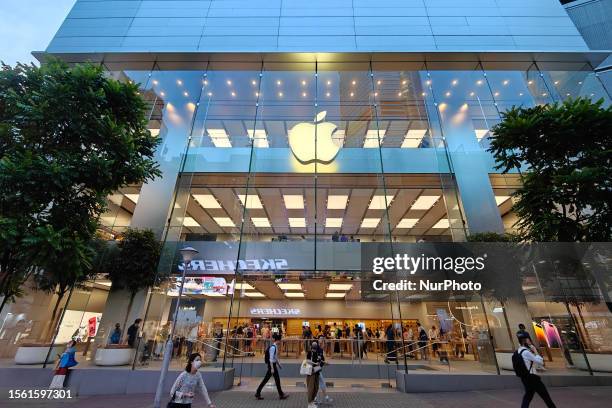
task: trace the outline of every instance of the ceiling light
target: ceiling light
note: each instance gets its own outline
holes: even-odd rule
[[[257,82],[254,80],[252,80],[252,85],[255,86],[257,85]]]
[[[450,92],[446,92],[445,95],[446,97],[450,97],[451,95],[451,93]]]
[[[410,129],[406,134],[402,143],[401,148],[418,148],[422,141],[422,140],[426,133],[428,129]]]
[[[248,297],[255,298],[262,298],[266,296],[262,293],[258,292],[244,292],[244,295]]]
[[[330,93],[328,91],[326,94],[326,97],[330,97]]]
[[[306,223],[305,218],[289,218],[289,226],[292,228],[304,228],[306,227]]]
[[[247,209],[259,209],[263,208],[263,206],[258,195],[256,194],[249,194],[245,196],[244,194],[238,194],[238,198]]]
[[[226,81],[227,85],[231,86],[232,85],[232,81],[230,80],[228,80]]]
[[[579,85],[583,85],[581,84],[584,82],[580,81],[578,83]]]
[[[477,81],[476,82],[477,85],[482,85],[483,83],[483,81],[481,80],[479,80]]]
[[[346,295],[346,293],[341,293],[335,292],[337,293],[326,293],[326,298],[337,298],[335,299],[344,298]]]
[[[232,98],[233,97],[237,96],[236,95],[236,94],[233,90],[231,93]]]
[[[544,97],[547,96],[547,93],[542,93],[543,98]]]
[[[165,96],[165,92],[161,91],[163,92],[160,92],[160,94],[162,97]]]
[[[180,87],[181,86],[183,85],[183,81],[179,79],[178,81],[177,79],[177,83]]]
[[[364,142],[363,148],[377,148],[382,144],[385,134],[386,130],[378,130],[374,129],[372,130],[368,130],[365,137]]]
[[[301,96],[306,97],[307,95],[307,93],[305,92],[301,94],[303,95]]]
[[[279,97],[283,97],[283,93],[281,92],[279,92],[278,95]]]
[[[454,86],[456,86],[458,84],[458,80],[454,80],[450,83]]]
[[[206,80],[204,80],[203,83],[204,85],[208,85],[208,81]]]
[[[232,219],[228,217],[213,217],[214,221],[221,227],[235,227],[235,225]]]
[[[306,85],[306,81],[304,80],[302,80],[301,84],[303,85],[301,86],[305,86]]]
[[[472,97],[475,96],[475,92],[470,92],[470,94],[468,94]]]
[[[558,85],[559,83],[559,81],[554,81],[554,85]]]
[[[353,286],[353,284],[348,284],[331,283],[328,287],[328,291],[349,291]]]
[[[350,97],[353,97],[354,95],[354,94],[352,91],[350,94]]]
[[[271,226],[269,219],[265,217],[252,217],[251,219],[255,227],[262,228],[270,228]]]
[[[428,80],[424,83],[426,83],[426,85],[431,85],[432,81],[430,80]]]
[[[398,92],[398,96],[401,97],[402,95],[402,93],[400,92]]]
[[[200,225],[194,218],[187,216],[183,218],[183,226],[190,227],[200,227]]]
[[[498,97],[496,96],[499,96],[499,92],[495,92],[494,95],[494,96]]]
[[[139,194],[124,194],[128,199],[135,203],[137,203],[139,198]]]
[[[497,205],[499,206],[500,205],[506,201],[511,197],[509,196],[495,196],[495,200]]]
[[[433,196],[429,195],[422,195],[417,198],[417,199],[413,204],[411,207],[412,210],[427,210],[429,209],[436,203],[440,196],[438,195]]]
[[[212,96],[212,92],[208,92],[207,94],[209,97]]]
[[[394,197],[394,195],[375,195],[370,202],[368,209],[385,209],[390,204]]]
[[[432,225],[432,229],[446,229],[450,227],[449,220],[446,218],[442,218],[444,219],[440,219],[433,227]]]
[[[343,218],[331,218],[327,217],[325,221],[325,228],[340,228],[342,225]]]
[[[523,96],[524,95],[521,91],[521,93],[519,93],[519,96]]]
[[[279,80],[277,80],[276,84],[279,86],[283,83]]]
[[[327,205],[327,209],[345,209],[348,201],[348,195],[330,195],[328,196]]]
[[[302,285],[299,283],[278,283],[278,287],[282,290],[302,290]]]
[[[304,296],[305,296],[303,292],[288,292],[284,293],[284,295],[289,298],[304,298]]]
[[[509,84],[509,80],[504,80],[503,83],[504,87],[505,86]]]
[[[423,92],[422,91],[421,96],[426,96],[426,94],[427,93]]]
[[[152,81],[154,85],[158,85],[160,83],[156,80],[154,80]]]
[[[402,83],[402,85],[406,85],[407,84],[407,80],[403,80]]]
[[[419,219],[408,218],[404,218],[397,224],[395,228],[398,229],[407,229],[412,228],[416,225],[419,220]]]
[[[478,141],[482,140],[489,132],[489,129],[475,129],[475,133]]]
[[[379,79],[377,82],[377,85],[381,85],[381,81]]]
[[[190,94],[186,91],[182,93],[184,94],[183,95],[186,97],[190,96],[188,95]]]
[[[239,290],[254,290],[254,287],[248,283],[244,282],[234,283],[234,289]]]
[[[218,201],[217,201],[213,195],[209,194],[193,194],[194,199],[204,208],[207,209],[215,209],[222,208]]]
[[[362,228],[376,228],[376,227],[380,221],[380,218],[365,218],[362,220],[361,227]]]
[[[332,135],[332,139],[337,146],[341,147],[344,145],[345,135],[345,130],[343,129],[337,129]]]
[[[224,129],[207,129],[207,131],[212,140],[213,144],[217,147],[222,148],[228,148],[232,147],[229,137]]]
[[[304,209],[304,200],[302,195],[283,195],[283,198],[285,203],[285,207],[288,209]]]
[[[328,79],[327,84],[328,86],[332,84],[333,83],[329,80]]]
[[[257,148],[269,148],[269,142],[267,138],[267,132],[263,129],[249,129],[247,132],[250,139],[253,140],[253,146]]]
[[[352,85],[356,85],[356,81],[354,79],[352,82]]]
[[[530,85],[534,84],[533,83],[533,80],[529,80],[528,83]]]

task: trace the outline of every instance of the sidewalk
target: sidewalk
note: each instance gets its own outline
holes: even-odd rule
[[[387,393],[371,393],[366,390],[360,390],[353,392],[344,389],[331,394],[334,399],[334,405],[323,405],[324,408],[406,408],[455,408],[459,407],[474,408],[500,408],[521,406],[522,390],[503,390],[448,393],[415,394]],[[81,407],[94,408],[150,408],[154,395],[147,394],[141,395],[99,396],[79,397],[71,400],[57,401],[8,400],[7,389],[2,389],[0,400],[0,408],[21,406],[31,408]],[[246,407],[263,408],[306,408],[306,397],[304,392],[292,392],[288,400],[280,401],[274,392],[264,392],[264,401],[256,401],[250,392],[230,390],[225,392],[210,394],[218,408],[242,408]],[[606,401],[612,400],[612,387],[573,387],[569,388],[554,388],[550,390],[552,396],[558,407],[600,408],[607,405]],[[537,395],[530,407],[538,408],[545,407]],[[201,400],[192,407],[196,408],[205,407]]]

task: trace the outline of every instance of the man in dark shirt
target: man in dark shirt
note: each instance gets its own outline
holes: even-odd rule
[[[135,345],[136,339],[138,335],[139,327],[140,324],[142,320],[143,319],[137,318],[132,325],[128,328],[127,333],[128,341],[128,345],[133,348]]]
[[[525,325],[521,323],[521,324],[518,325],[519,330],[517,331],[516,335],[520,345],[521,341],[521,339],[525,338],[530,340],[532,342],[529,332],[526,331],[526,329]]]

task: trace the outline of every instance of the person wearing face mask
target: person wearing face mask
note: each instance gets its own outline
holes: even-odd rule
[[[190,355],[185,371],[181,372],[175,381],[170,391],[171,399],[166,408],[191,408],[195,393],[197,387],[205,399],[207,407],[216,408],[210,398],[202,377],[198,370],[202,364],[200,353],[194,353]]]

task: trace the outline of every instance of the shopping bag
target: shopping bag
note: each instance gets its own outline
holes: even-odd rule
[[[61,375],[56,374],[53,378],[51,383],[49,387],[49,389],[62,389],[64,385],[65,377],[67,376],[63,375]]]
[[[304,359],[301,365],[300,370],[300,375],[304,375],[307,376],[312,375],[313,366],[312,368],[312,366],[307,359]]]

